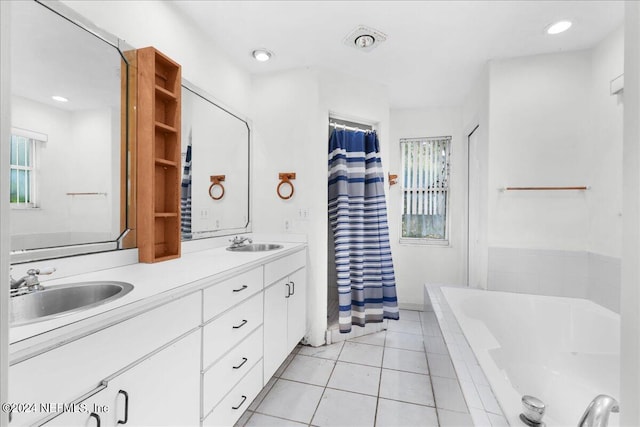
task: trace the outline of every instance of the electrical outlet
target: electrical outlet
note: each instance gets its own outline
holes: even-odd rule
[[[291,230],[291,220],[289,219],[284,219],[284,231],[286,232],[290,232]]]
[[[298,211],[298,215],[299,219],[304,220],[308,220],[309,216],[309,209],[307,208],[299,208]]]

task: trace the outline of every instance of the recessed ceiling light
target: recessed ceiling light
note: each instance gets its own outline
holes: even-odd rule
[[[365,49],[369,47],[375,43],[375,39],[372,35],[364,34],[366,35],[361,35],[356,38],[354,42],[355,42],[356,46],[360,48]]]
[[[273,54],[269,51],[265,49],[257,49],[252,52],[252,57],[253,55],[254,59],[260,62],[265,62],[267,61],[271,58]]]
[[[567,30],[572,26],[572,22],[567,20],[561,20],[547,27],[546,30],[547,34],[553,35],[561,33]]]
[[[60,102],[68,102],[68,99],[64,97],[57,95],[55,95],[51,97],[53,100]]]
[[[353,30],[343,39],[343,43],[348,46],[350,46],[362,52],[369,52],[387,39],[387,35],[378,30],[362,25],[360,25]]]

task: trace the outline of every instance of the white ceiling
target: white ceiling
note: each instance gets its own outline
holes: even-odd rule
[[[392,108],[460,106],[487,60],[589,48],[623,24],[624,2],[611,0],[601,1],[344,1],[226,1],[174,0],[174,5],[191,19],[240,66],[255,74],[309,66],[325,67],[387,85]],[[358,25],[367,25],[388,35],[388,40],[369,53],[363,53],[343,44],[342,39]],[[544,32],[545,27],[560,19],[570,19],[575,25],[565,33],[551,37]],[[249,53],[260,46],[275,52],[274,58],[266,63],[256,63]]]

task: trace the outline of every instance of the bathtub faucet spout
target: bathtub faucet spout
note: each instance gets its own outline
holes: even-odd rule
[[[611,396],[601,394],[595,397],[590,403],[586,409],[579,422],[577,427],[606,427],[608,424],[610,413],[619,413],[619,403]]]

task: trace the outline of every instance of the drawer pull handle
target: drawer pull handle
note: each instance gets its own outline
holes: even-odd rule
[[[247,285],[243,285],[241,288],[237,289],[233,289],[233,291],[234,293],[243,291],[244,290],[248,288],[248,286]]]
[[[128,421],[129,398],[129,396],[127,392],[123,390],[119,390],[118,393],[123,395],[125,399],[125,407],[124,420],[118,420],[117,424],[126,424]]]
[[[237,410],[238,409],[243,405],[247,398],[247,397],[248,396],[242,395],[242,401],[236,406],[232,407],[233,410]]]
[[[292,281],[290,282],[292,287],[291,295],[294,295],[295,293],[295,282]]]
[[[235,326],[233,326],[233,329],[238,329],[242,327],[247,323],[249,322],[246,320],[242,320],[242,321],[239,325]]]
[[[248,360],[247,358],[243,357],[243,361],[238,365],[237,366],[233,366],[233,369],[238,369],[242,367]]]
[[[96,420],[96,426],[99,427],[101,426],[101,422],[100,417],[98,414],[92,412],[89,416],[91,418],[95,418]]]
[[[289,298],[291,295],[291,289],[290,284],[289,282],[285,284],[287,287],[287,296],[286,294],[285,298]]]

